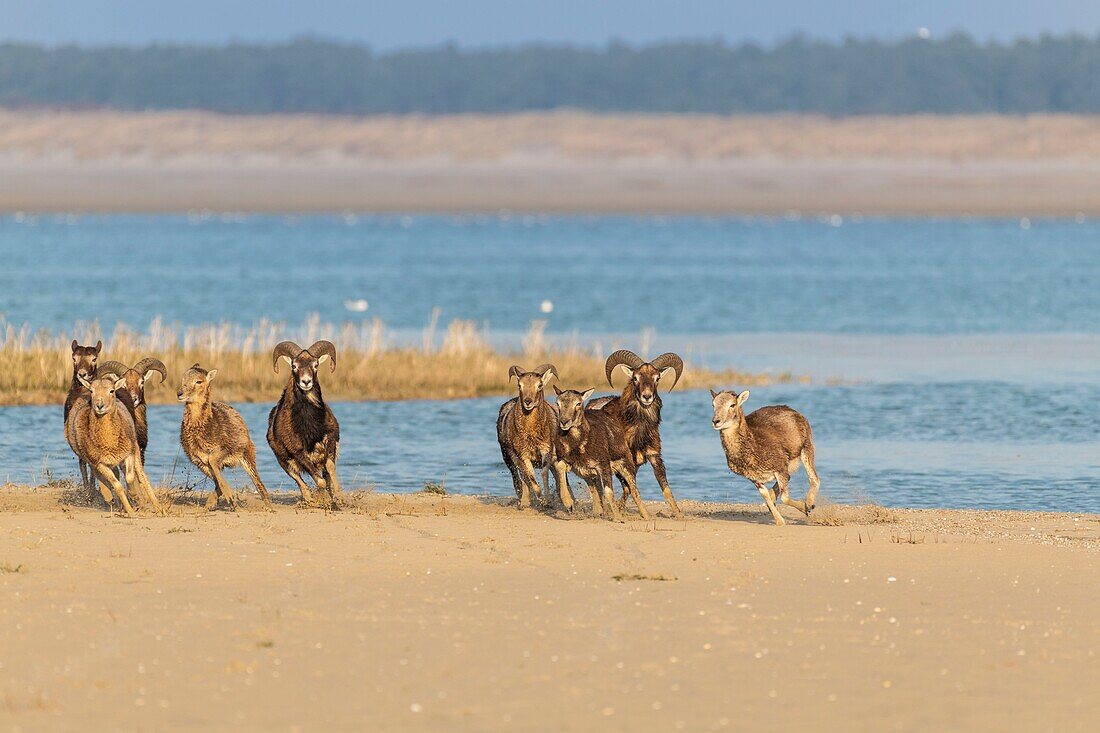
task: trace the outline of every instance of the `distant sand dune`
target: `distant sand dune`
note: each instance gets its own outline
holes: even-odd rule
[[[818,116],[599,115],[570,111],[505,115],[483,115],[342,117],[307,115],[231,116],[196,111],[132,113],[126,112],[0,111],[0,154],[77,160],[254,157],[287,161],[408,160],[498,161],[510,158],[546,158],[589,161],[643,159],[693,162],[745,158],[771,158],[799,160],[860,159],[1016,160],[1051,159],[1100,160],[1100,117],[1049,115],[1022,117],[992,116],[939,116],[826,118]]]
[[[341,117],[304,115],[228,116],[202,112],[0,111],[0,210],[89,211],[178,211],[197,209],[244,211],[489,211],[504,209],[561,212],[780,213],[786,211],[898,214],[1051,215],[1100,214],[1100,117],[1068,116],[863,117],[835,119],[813,116],[596,115],[574,112],[493,115]]]

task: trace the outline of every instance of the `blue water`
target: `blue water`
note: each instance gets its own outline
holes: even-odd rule
[[[1100,245],[1100,225],[1094,222],[979,220],[871,220],[832,226],[828,222],[757,219],[338,217],[296,218],[106,217],[21,219],[0,218],[0,308],[8,322],[63,330],[79,319],[146,325],[155,314],[185,324],[230,320],[246,325],[264,317],[297,325],[311,312],[335,323],[379,316],[393,329],[420,329],[435,306],[448,318],[472,318],[503,334],[521,332],[534,318],[545,318],[553,335],[638,347],[640,329],[653,327],[651,350],[677,349],[707,363],[806,374],[812,381],[753,389],[749,407],[785,401],[804,413],[814,427],[824,496],[837,501],[874,501],[893,506],[1002,507],[1100,512]],[[334,405],[343,428],[342,467],[345,483],[401,492],[444,480],[450,492],[508,494],[512,489],[495,444],[494,421],[500,398],[446,402],[352,403]],[[669,394],[662,433],[670,481],[680,497],[752,501],[756,492],[726,470],[705,390]],[[0,408],[0,479],[24,482],[76,473],[60,429],[60,408]],[[149,474],[156,479],[207,485],[178,452],[179,405],[150,407]],[[262,475],[275,489],[292,489],[263,442],[268,405],[239,405],[259,444]],[[642,493],[656,502],[661,497],[649,470],[643,468]],[[367,314],[347,312],[345,299],[368,299]],[[543,299],[554,302],[551,314],[539,310]]]
[[[798,407],[813,423],[824,496],[835,501],[874,501],[897,506],[992,507],[1100,511],[1100,439],[1086,410],[1045,403],[1042,393],[1006,384],[952,383],[925,390],[894,385],[830,386],[782,385],[752,389],[749,406],[784,402]],[[345,483],[391,491],[415,491],[427,481],[442,482],[453,492],[507,494],[512,485],[501,461],[493,427],[500,398],[439,402],[343,403],[332,405],[342,423],[341,465]],[[758,498],[750,483],[728,473],[717,433],[710,426],[710,401],[706,391],[688,391],[667,396],[662,433],[669,479],[678,497],[752,502]],[[24,482],[43,479],[47,468],[53,476],[75,476],[75,464],[62,437],[59,407],[0,409],[0,455],[4,456],[0,478]],[[176,484],[207,483],[177,450],[181,406],[150,406],[149,476]],[[276,464],[264,441],[268,405],[238,405],[258,443],[261,475],[273,489],[292,491],[294,486]],[[1075,388],[1065,399],[1084,405],[1100,401],[1100,385]],[[661,495],[648,467],[639,482],[644,496],[659,502]],[[794,485],[805,487],[805,474],[800,471]],[[242,473],[233,471],[235,482],[248,482]]]
[[[9,322],[64,329],[79,319],[144,326],[156,314],[185,324],[229,320],[247,324],[262,318],[299,323],[311,312],[330,322],[350,319],[343,301],[364,298],[390,328],[422,328],[434,306],[442,308],[442,319],[473,319],[504,331],[526,329],[532,318],[547,318],[550,330],[631,334],[650,326],[662,334],[776,332],[903,334],[1097,332],[1100,316],[1100,222],[1035,221],[1025,230],[1014,220],[869,220],[836,227],[816,221],[726,218],[370,217],[218,217],[0,217],[0,311]],[[538,306],[548,298],[555,306],[548,316]]]

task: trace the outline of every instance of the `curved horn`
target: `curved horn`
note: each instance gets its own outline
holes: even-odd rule
[[[99,365],[98,364],[97,375],[113,374],[116,376],[123,377],[131,368],[118,361],[108,361]]]
[[[330,341],[324,340],[318,340],[306,350],[315,358],[319,358],[323,355],[328,355],[330,359],[330,373],[335,371],[337,358],[336,347]]]
[[[134,366],[134,370],[144,377],[148,372],[153,371],[157,372],[162,376],[161,383],[167,381],[167,370],[163,362],[158,359],[151,357],[145,357]]]
[[[548,372],[556,379],[560,379],[556,368],[553,364],[545,363],[535,367],[533,371],[543,377],[543,385],[549,380],[544,377]]]
[[[684,368],[684,364],[681,358],[676,354],[671,352],[667,352],[658,356],[650,362],[654,368],[663,373],[665,369],[672,368],[675,372],[675,378],[669,389],[670,392],[682,376]]]
[[[634,371],[645,362],[638,355],[631,351],[623,349],[611,354],[608,358],[605,365],[605,373],[609,385],[613,386],[611,377],[614,369],[620,365],[624,365]]]
[[[280,358],[284,356],[292,359],[300,354],[303,350],[297,344],[292,341],[284,341],[277,344],[274,348],[272,353],[273,363],[273,370],[278,373],[278,367]]]
[[[525,371],[520,365],[514,365],[510,367],[508,374],[510,382],[513,377],[518,379]]]

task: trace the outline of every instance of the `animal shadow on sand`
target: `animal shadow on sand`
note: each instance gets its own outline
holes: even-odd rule
[[[758,507],[735,508],[725,509],[711,512],[705,511],[688,512],[697,518],[744,523],[775,526],[775,522],[767,507],[762,504]],[[784,519],[788,525],[814,525],[813,520],[795,511],[787,511],[782,513]]]
[[[210,487],[194,486],[171,486],[157,485],[153,487],[158,499],[169,513],[190,510],[206,510],[206,501],[213,488],[212,483]],[[90,496],[81,484],[75,481],[57,482],[60,489],[58,503],[66,507],[94,509],[98,511],[106,511],[108,507],[100,495]],[[233,487],[237,500],[237,509],[246,512],[266,512],[266,507],[256,494],[249,492],[246,486]],[[302,503],[299,495],[288,492],[272,492],[271,497],[273,507],[308,508]],[[132,500],[136,500],[135,508],[147,512],[149,508],[137,497],[130,496]],[[220,507],[218,511],[234,511],[226,507]],[[113,509],[119,509],[117,502]]]
[[[591,500],[576,498],[572,511],[567,510],[556,501],[543,504],[535,500],[529,508],[519,509],[519,499],[513,496],[493,495],[476,495],[477,500],[485,506],[511,510],[532,515],[540,515],[560,521],[572,521],[587,520],[607,522],[609,524],[632,524],[642,522],[651,524],[655,521],[682,522],[683,520],[675,517],[662,506],[655,509],[652,503],[647,502],[652,517],[648,520],[644,519],[627,504],[620,500],[617,500],[624,521],[620,523],[613,522],[606,517],[595,514]]]

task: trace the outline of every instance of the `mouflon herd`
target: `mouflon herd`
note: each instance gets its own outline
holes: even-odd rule
[[[553,364],[542,364],[529,371],[517,365],[509,369],[508,378],[515,381],[518,394],[501,405],[495,425],[502,458],[511,475],[519,507],[552,506],[548,475],[553,472],[558,505],[569,513],[577,506],[567,475],[571,472],[587,485],[595,515],[621,521],[630,498],[642,519],[652,518],[638,490],[637,474],[648,463],[673,517],[684,517],[667,479],[660,436],[662,401],[658,390],[663,379],[670,391],[683,376],[685,362],[675,353],[664,353],[649,361],[626,349],[609,355],[604,372],[610,386],[619,372],[627,378],[619,395],[593,397],[594,390],[563,390],[554,384],[555,403],[546,400],[546,386],[561,378]],[[65,436],[79,462],[82,483],[91,498],[98,492],[111,509],[116,498],[128,516],[136,514],[128,490],[156,513],[164,513],[144,469],[148,437],[145,388],[153,374],[165,382],[169,372],[162,361],[148,356],[130,368],[118,361],[98,362],[104,345],[82,346],[75,339],[71,344],[73,372],[64,408]],[[339,422],[323,398],[320,378],[324,364],[334,373],[337,361],[336,347],[322,339],[306,348],[285,340],[274,347],[271,361],[276,374],[284,361],[290,376],[268,418],[267,441],[280,466],[299,488],[303,504],[338,509],[343,502],[337,473],[340,439]],[[805,417],[786,405],[765,406],[747,414],[743,411],[750,392],[712,391],[713,428],[719,432],[729,469],[753,482],[777,524],[784,524],[777,502],[811,514],[820,484],[815,468],[812,431]],[[271,497],[258,472],[255,446],[241,413],[228,404],[214,400],[212,386],[219,371],[195,364],[184,372],[177,395],[184,408],[179,441],[187,457],[214,485],[205,506],[236,508],[238,501],[222,470],[239,466],[246,472],[265,506],[271,507]],[[802,500],[790,498],[788,482],[800,463],[806,468],[810,488]],[[622,491],[618,499],[612,482],[617,479]]]

